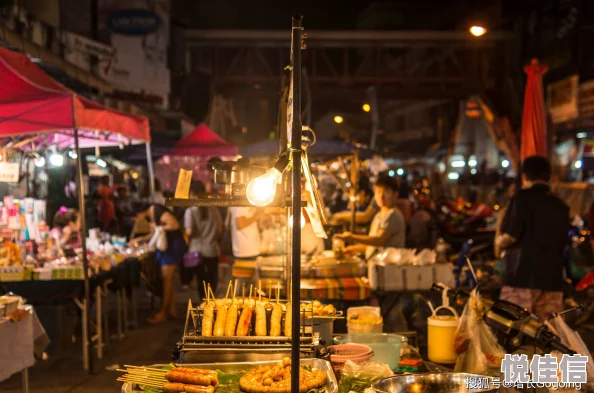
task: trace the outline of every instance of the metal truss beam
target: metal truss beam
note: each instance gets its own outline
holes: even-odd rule
[[[480,92],[484,87],[493,85],[491,68],[497,65],[494,48],[498,45],[506,45],[514,36],[508,33],[492,33],[478,39],[470,36],[466,32],[330,31],[307,31],[307,50],[303,52],[302,62],[314,100],[323,99],[333,99],[344,100],[354,96],[365,98],[364,90],[371,86],[378,87],[378,99],[442,99],[461,98],[464,94]],[[191,30],[186,32],[190,72],[201,72],[210,75],[216,93],[226,92],[235,97],[239,95],[254,97],[272,93],[272,98],[279,90],[289,55],[288,46],[290,42],[285,32],[265,31]]]

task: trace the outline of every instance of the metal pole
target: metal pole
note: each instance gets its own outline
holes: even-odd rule
[[[376,149],[378,129],[379,123],[379,112],[377,100],[377,93],[376,88],[373,86],[367,90],[369,99],[369,103],[371,107],[372,124],[372,128],[370,144],[370,149]]]
[[[301,14],[294,14],[292,25],[292,45],[291,49],[293,70],[292,71],[293,84],[291,146],[292,152],[292,207],[293,217],[291,262],[292,266],[291,282],[292,328],[291,353],[291,392],[296,393],[300,391],[299,381],[300,367],[300,271],[301,249],[301,149],[302,131],[301,108],[301,49],[302,27],[302,18]]]
[[[91,304],[91,294],[88,270],[89,266],[88,263],[86,243],[86,222],[85,199],[85,194],[82,161],[83,156],[80,150],[78,134],[78,129],[75,129],[75,148],[77,156],[76,162],[77,164],[77,189],[79,208],[80,230],[80,236],[82,249],[83,269],[86,308]],[[91,375],[93,372],[93,355],[91,343],[92,340],[87,337],[87,342],[83,343],[87,348],[89,372]],[[90,332],[90,326],[88,318],[88,313],[83,312],[83,328]]]
[[[351,233],[355,233],[356,223],[356,197],[358,192],[359,172],[359,150],[355,148],[353,155],[351,166],[351,185],[350,189],[351,213]]]
[[[146,145],[147,162],[148,174],[149,178],[150,190],[150,196],[151,202],[155,202],[155,179],[153,161],[152,156],[152,152],[150,142],[146,142],[145,147]]]

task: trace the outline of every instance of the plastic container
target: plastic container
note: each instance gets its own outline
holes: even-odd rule
[[[407,338],[403,336],[395,334],[379,333],[371,333],[367,334],[351,334],[335,337],[335,344],[358,344],[370,347],[373,351],[374,356],[370,359],[373,361],[388,365],[393,371],[397,368],[399,363],[401,348],[403,343],[407,342]]]
[[[383,333],[383,320],[381,316],[381,312],[379,307],[362,306],[364,307],[352,307],[347,309],[347,328],[348,334]]]
[[[456,363],[458,355],[455,350],[454,342],[456,332],[460,322],[459,317],[455,309],[449,306],[446,290],[442,296],[443,300],[443,305],[435,309],[432,315],[427,319],[428,329],[428,359],[433,362],[444,364],[451,364]],[[436,315],[440,309],[449,310],[453,315]]]
[[[365,362],[373,357],[374,353],[371,347],[357,344],[343,344],[339,345],[336,345],[329,347],[330,357],[331,364],[335,372],[337,379],[339,378],[345,363],[349,360],[358,363]]]

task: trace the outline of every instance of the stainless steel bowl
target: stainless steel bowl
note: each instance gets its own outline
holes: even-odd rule
[[[493,386],[493,381],[492,377],[463,373],[428,373],[424,374],[416,374],[396,376],[390,377],[377,382],[372,386],[378,393],[445,393],[488,392],[496,392],[497,388]],[[480,383],[481,387],[475,388]]]

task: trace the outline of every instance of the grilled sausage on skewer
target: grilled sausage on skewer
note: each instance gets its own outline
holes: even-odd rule
[[[208,303],[204,306],[202,325],[202,336],[208,337],[212,336],[213,321],[214,315],[214,310],[212,305]]]
[[[212,376],[203,374],[195,373],[191,373],[180,371],[174,369],[165,374],[165,378],[170,382],[177,382],[192,385],[211,386],[217,386],[219,381]]]
[[[165,393],[214,393],[215,389],[215,386],[199,386],[189,385],[181,383],[173,383],[169,382],[164,384],[163,391]]]
[[[227,307],[224,305],[222,305],[217,308],[217,313],[213,334],[216,337],[220,337],[224,335],[225,321],[226,323],[227,313]]]
[[[265,308],[263,304],[257,304],[256,307],[256,319],[255,332],[256,336],[266,336],[267,332],[266,319],[266,312]]]
[[[237,305],[233,304],[232,304],[229,308],[227,312],[227,319],[226,319],[224,335],[229,337],[230,336],[235,336],[236,329],[238,316],[238,310]]]
[[[271,323],[270,336],[276,337],[277,336],[281,336],[281,323],[283,310],[282,309],[282,305],[278,304],[273,304],[273,308],[271,316]]]
[[[252,310],[250,306],[246,304],[245,304],[240,317],[237,328],[237,336],[247,336],[249,332],[249,327],[251,322],[252,314]]]
[[[292,335],[292,309],[291,302],[286,303],[285,323],[284,332],[286,337],[291,337]]]
[[[199,374],[210,375],[214,377],[214,378],[218,378],[218,374],[216,371],[212,370],[201,369],[195,368],[177,367],[173,370],[186,373]]]

